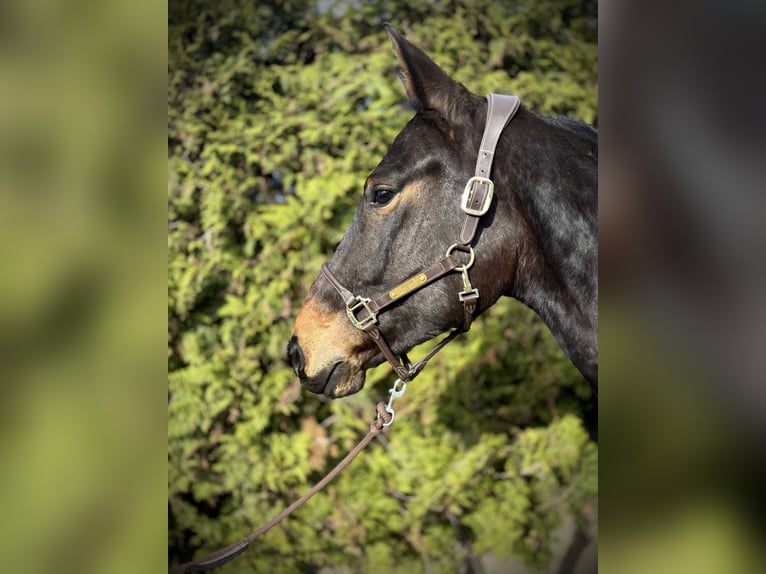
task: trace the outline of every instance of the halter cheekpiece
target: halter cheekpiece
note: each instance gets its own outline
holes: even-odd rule
[[[472,245],[481,217],[491,208],[494,192],[494,184],[490,177],[496,146],[503,131],[518,110],[520,102],[518,97],[494,94],[487,94],[488,106],[486,121],[475,170],[475,175],[468,180],[461,197],[460,206],[465,215],[458,240],[448,248],[443,258],[375,298],[370,298],[353,294],[340,283],[325,263],[321,269],[322,274],[333,286],[343,300],[349,320],[358,329],[369,335],[378,346],[401,382],[405,383],[411,381],[437,352],[458,335],[469,329],[478,305],[479,291],[471,285],[468,273],[474,262],[475,254]],[[378,315],[388,307],[453,271],[461,274],[464,289],[456,293],[464,308],[464,325],[455,329],[441,341],[422,359],[413,365],[404,354],[401,360],[394,354],[378,327]],[[456,251],[462,252],[469,261],[461,263],[453,256]]]

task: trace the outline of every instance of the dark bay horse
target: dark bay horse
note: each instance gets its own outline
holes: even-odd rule
[[[314,282],[298,314],[287,356],[304,386],[333,399],[354,393],[363,388],[366,370],[388,360],[396,365],[375,340],[382,333],[392,354],[402,358],[413,347],[451,329],[462,329],[467,307],[462,301],[468,278],[459,267],[427,281],[421,271],[443,258],[470,218],[461,209],[461,195],[474,174],[488,111],[487,99],[475,95],[449,77],[427,55],[386,25],[398,59],[400,79],[416,114],[396,138],[385,156],[365,181],[363,197],[342,240],[327,267]],[[544,118],[520,105],[498,139],[491,172],[495,195],[489,194],[469,248],[459,250],[472,261],[468,287],[476,291],[475,314],[480,314],[503,296],[513,297],[530,307],[542,318],[576,367],[596,390],[598,365],[597,336],[597,131],[578,120]],[[375,315],[355,292],[369,297],[388,292],[393,300],[406,291],[406,297],[387,302],[385,312]],[[417,282],[429,283],[421,289],[414,288]]]

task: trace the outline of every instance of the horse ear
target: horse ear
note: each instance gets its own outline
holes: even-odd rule
[[[456,82],[427,55],[422,50],[403,38],[391,24],[385,23],[384,28],[391,40],[399,62],[397,69],[398,74],[411,105],[417,110],[428,108],[436,110],[451,124],[459,123],[459,116],[458,112],[461,108],[461,102],[470,94],[464,86]]]

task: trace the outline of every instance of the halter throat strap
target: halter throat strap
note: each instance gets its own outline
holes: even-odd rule
[[[412,380],[432,357],[455,337],[469,329],[478,306],[479,291],[471,285],[468,272],[474,261],[474,251],[472,245],[481,218],[491,207],[494,191],[494,184],[490,177],[496,148],[502,133],[519,108],[520,102],[519,97],[489,94],[486,121],[475,170],[475,175],[468,180],[462,196],[460,206],[465,215],[458,241],[449,248],[445,256],[436,263],[407,279],[378,297],[369,298],[354,294],[342,285],[332,272],[327,264],[322,265],[321,271],[343,300],[349,319],[356,328],[363,331],[372,338],[400,380],[406,382]],[[464,307],[464,323],[462,328],[456,328],[445,337],[422,359],[413,366],[404,354],[401,361],[391,349],[378,327],[378,314],[390,306],[453,271],[460,271],[463,281],[463,290],[457,294]],[[460,264],[453,255],[456,250],[469,255],[469,262]]]

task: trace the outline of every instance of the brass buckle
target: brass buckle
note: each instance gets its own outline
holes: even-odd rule
[[[377,322],[377,315],[373,313],[369,306],[371,299],[357,296],[358,301],[355,305],[346,308],[347,315],[356,328],[362,330],[370,324],[373,324]],[[369,315],[361,320],[357,320],[355,313],[359,308],[364,308]]]
[[[465,187],[461,200],[461,208],[466,214],[474,216],[483,216],[489,209],[493,198],[494,184],[491,179],[478,176],[474,176],[469,179]],[[477,183],[482,183],[488,185],[488,192],[481,207],[477,209],[473,209],[468,206],[471,198],[474,187]]]

